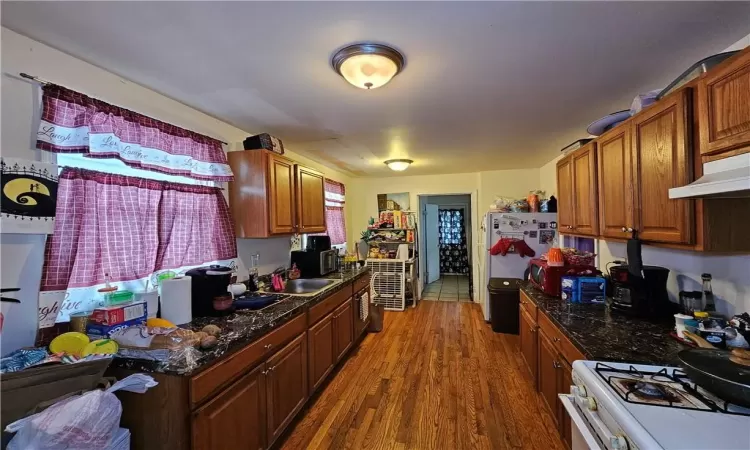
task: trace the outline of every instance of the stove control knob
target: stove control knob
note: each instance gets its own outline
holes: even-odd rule
[[[588,410],[592,411],[596,411],[597,409],[597,404],[594,398],[592,397],[587,397],[586,400],[586,406]]]
[[[576,386],[578,394],[581,397],[587,397],[587,391],[584,385],[578,385]]]
[[[624,436],[620,435],[615,435],[610,438],[610,442],[612,450],[627,450],[629,447],[627,441]]]

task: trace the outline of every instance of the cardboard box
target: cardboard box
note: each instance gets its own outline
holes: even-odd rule
[[[111,326],[121,323],[141,318],[147,318],[147,308],[145,302],[134,303],[96,308],[89,318],[89,323],[93,322],[97,324]]]
[[[112,333],[127,327],[144,324],[146,320],[145,314],[144,316],[113,325],[107,325],[89,322],[86,328],[86,333],[90,338],[91,340],[102,339],[107,339],[111,338]]]

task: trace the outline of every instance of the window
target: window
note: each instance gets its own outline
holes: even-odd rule
[[[56,312],[40,321],[40,328],[50,327],[57,321],[67,321],[70,313],[93,310],[103,299],[98,289],[110,283],[122,290],[137,291],[154,289],[160,277],[178,275],[193,267],[208,264],[236,265],[237,249],[228,206],[219,185],[233,178],[220,141],[101,101],[59,86],[45,85],[43,92],[43,111],[37,135],[37,148],[56,154],[60,171],[54,232],[47,240],[44,265],[40,289],[39,308]]]
[[[344,209],[345,201],[345,185],[329,179],[325,179],[325,211],[327,232],[319,234],[330,236],[332,246],[340,249],[345,248],[347,239],[346,234],[345,213]],[[302,241],[303,248],[306,244],[306,236]]]

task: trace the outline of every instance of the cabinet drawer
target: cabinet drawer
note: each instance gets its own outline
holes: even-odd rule
[[[369,286],[371,278],[371,274],[367,273],[356,280],[354,282],[353,292],[357,292]]]
[[[537,318],[537,311],[538,309],[535,303],[522,291],[520,291],[520,308],[530,316],[536,324]]]
[[[307,327],[305,314],[301,314],[287,323],[269,333],[236,353],[212,366],[191,379],[189,391],[191,407],[195,407],[223,387],[245,372],[264,358],[277,350],[294,337],[305,331]]]
[[[311,326],[330,313],[345,301],[352,296],[351,284],[347,284],[340,290],[334,293],[316,305],[310,308],[309,313],[309,323]]]
[[[538,321],[539,327],[551,340],[554,346],[566,361],[569,364],[576,360],[585,359],[584,355],[578,350],[575,346],[543,312],[538,315]]]

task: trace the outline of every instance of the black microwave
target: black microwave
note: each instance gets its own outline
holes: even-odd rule
[[[300,272],[301,278],[317,278],[328,274],[336,270],[337,258],[337,251],[334,249],[320,251],[307,249],[309,250],[299,250],[291,252],[291,264],[296,265]]]

